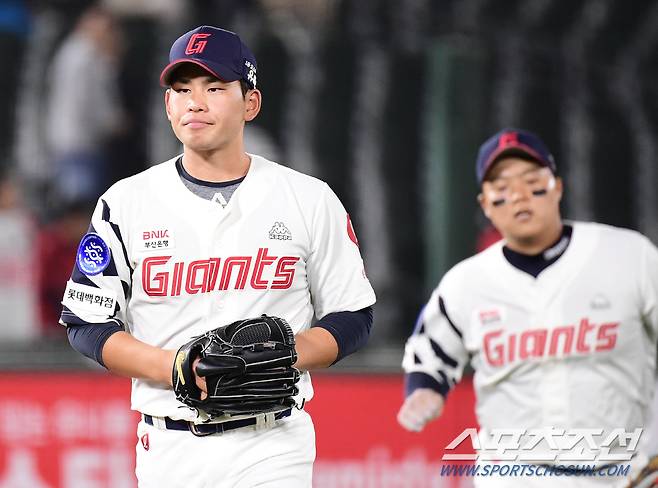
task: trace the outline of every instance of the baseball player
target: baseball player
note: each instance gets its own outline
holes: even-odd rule
[[[184,144],[182,154],[115,184],[99,198],[89,230],[80,243],[75,266],[64,296],[61,321],[67,328],[71,346],[115,373],[132,378],[131,408],[143,414],[138,430],[136,473],[140,487],[185,486],[232,487],[273,486],[310,487],[315,450],[313,424],[301,406],[314,395],[307,370],[327,367],[364,345],[370,331],[375,295],[367,279],[351,222],[339,199],[325,183],[243,150],[243,125],[256,117],[261,107],[261,93],[257,88],[257,63],[252,53],[236,33],[203,25],[185,34],[173,43],[168,64],[161,73],[166,113],[176,137]],[[177,349],[196,336],[223,324],[268,313],[285,319],[295,333],[297,361],[294,366],[302,371],[296,406],[270,415],[212,420],[177,400],[172,391],[172,370]],[[205,392],[206,381],[195,371],[194,382]]]
[[[492,433],[497,429],[603,429],[604,434],[620,428],[629,433],[646,425],[653,392],[658,328],[658,249],[645,237],[637,232],[594,223],[562,221],[559,208],[563,188],[552,156],[538,136],[522,130],[505,129],[487,140],[479,150],[476,168],[481,209],[503,236],[503,240],[469,259],[464,260],[447,272],[427,302],[407,343],[404,358],[406,398],[398,414],[398,422],[409,431],[421,431],[426,423],[440,416],[447,394],[460,379],[469,358],[474,371],[474,385],[477,401],[476,414],[483,434]],[[558,486],[572,487],[627,486],[627,477],[546,476],[546,470],[539,469],[540,476],[475,476],[476,487],[511,487]],[[633,451],[630,474],[635,474],[647,460],[640,443]],[[545,461],[536,461],[537,467],[554,462],[547,456]],[[543,456],[543,445],[529,451]]]

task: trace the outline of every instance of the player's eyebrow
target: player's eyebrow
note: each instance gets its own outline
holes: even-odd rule
[[[226,83],[220,79],[212,75],[202,76],[204,82],[207,84],[218,82],[221,83]],[[172,84],[177,83],[190,83],[191,80],[196,77],[183,76],[179,76],[174,81],[173,79]]]

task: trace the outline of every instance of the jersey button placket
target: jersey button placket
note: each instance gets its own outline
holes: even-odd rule
[[[568,401],[564,390],[568,382],[568,376],[564,364],[553,361],[545,355],[548,351],[544,350],[544,355],[537,360],[544,363],[539,371],[539,397],[541,402],[542,424],[546,426],[555,425],[564,425],[565,415],[568,411]],[[532,289],[532,312],[529,326],[534,329],[541,329],[548,328],[549,324],[544,322],[551,314],[548,309],[553,297],[550,289],[545,281],[535,280]]]
[[[213,232],[212,240],[213,244],[212,249],[213,256],[220,257],[220,268],[218,271],[219,276],[217,282],[219,282],[221,277],[221,268],[227,255],[227,245],[225,235],[230,232],[229,225],[226,218],[230,213],[228,206],[223,208],[220,205],[221,210],[215,214],[220,218],[216,222],[215,228]],[[211,317],[214,319],[216,315],[224,311],[226,304],[226,298],[224,295],[229,290],[217,290],[217,285],[211,293],[211,299],[212,303],[211,310]]]

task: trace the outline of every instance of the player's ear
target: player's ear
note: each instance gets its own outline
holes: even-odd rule
[[[166,113],[168,120],[171,120],[170,109],[169,103],[170,99],[170,94],[171,88],[169,88],[165,91],[164,95],[165,107]]]
[[[262,101],[262,95],[260,91],[256,89],[248,91],[245,96],[245,111],[244,115],[245,121],[250,121],[254,119],[258,114],[260,110]]]
[[[483,193],[481,192],[480,192],[477,197],[478,202],[483,212],[487,218],[490,218],[490,213],[488,204],[486,199]]]
[[[563,197],[563,181],[561,177],[557,177],[556,176],[555,189],[558,195],[558,201],[561,201],[562,195]]]

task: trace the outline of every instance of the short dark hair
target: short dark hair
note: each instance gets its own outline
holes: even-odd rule
[[[247,93],[251,88],[247,82],[245,80],[241,79],[239,80],[243,97],[244,98],[246,98],[246,95]]]

